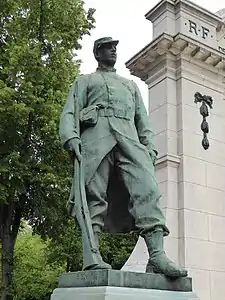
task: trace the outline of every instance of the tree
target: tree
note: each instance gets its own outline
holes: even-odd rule
[[[13,283],[13,294],[15,300],[48,300],[52,292],[57,286],[57,280],[59,273],[82,270],[82,250],[81,235],[78,226],[75,224],[73,219],[69,219],[68,226],[63,229],[61,234],[57,240],[49,240],[45,241],[38,235],[33,233],[31,228],[26,227],[20,230],[15,247],[14,260]],[[114,269],[120,269],[124,264],[133,249],[137,237],[136,235],[120,234],[113,235],[109,234],[102,234],[101,241],[101,251],[104,258],[112,265]]]
[[[76,221],[72,218],[68,218],[61,226],[60,230],[55,237],[51,239],[48,245],[48,250],[47,255],[49,264],[58,263],[62,263],[63,261],[65,267],[64,272],[78,271],[82,269],[82,241],[80,229]]]
[[[64,262],[65,268],[64,272],[69,272],[80,271],[82,268],[82,242],[81,233],[79,227],[77,223],[73,218],[69,218],[66,223],[62,224],[60,232],[57,235],[57,237],[51,240],[48,245],[48,264],[59,263],[57,264]],[[106,262],[112,265],[113,269],[120,269],[124,264],[129,257],[137,241],[138,237],[136,234],[114,234],[102,233],[100,239],[100,250],[102,255]]]
[[[47,260],[48,247],[49,241],[43,241],[39,235],[32,234],[32,230],[26,228],[19,233],[15,247],[14,261],[13,282],[13,294],[15,300],[38,300],[49,299],[53,289],[57,287],[58,274],[64,271],[65,267],[62,262],[57,263],[49,264]]]
[[[134,233],[126,234],[113,234],[105,233],[101,235],[100,245],[103,259],[107,262],[112,265],[113,269],[121,269],[131,254],[136,244],[138,239],[138,235]]]
[[[29,220],[34,229],[39,231],[46,235],[57,225],[57,219],[63,220],[66,215],[65,209],[70,183],[70,172],[67,154],[62,151],[58,136],[58,121],[68,87],[72,80],[79,72],[79,64],[75,59],[75,51],[80,48],[79,40],[93,28],[94,21],[93,16],[94,10],[84,11],[82,0],[1,0],[0,5],[0,239],[2,246],[2,276],[3,290],[1,299],[11,300],[9,289],[12,281],[13,259],[13,253],[20,224],[22,218]]]

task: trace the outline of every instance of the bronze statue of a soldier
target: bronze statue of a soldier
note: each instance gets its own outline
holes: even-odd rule
[[[182,277],[187,276],[187,270],[177,266],[167,258],[163,248],[163,237],[168,235],[169,231],[165,224],[165,218],[159,205],[160,193],[155,177],[154,166],[157,154],[153,140],[154,135],[150,127],[149,120],[139,89],[134,82],[118,75],[114,68],[117,58],[116,52],[118,41],[108,36],[95,41],[93,51],[98,64],[97,72],[77,77],[70,89],[60,120],[60,136],[63,147],[74,154],[75,159],[74,178],[68,205],[70,215],[76,216],[81,227],[83,240],[83,270],[106,269],[112,268],[101,257],[98,244],[99,233],[104,229],[110,232],[128,232],[135,229],[144,239],[148,248],[149,256],[146,272],[160,273],[172,277]]]

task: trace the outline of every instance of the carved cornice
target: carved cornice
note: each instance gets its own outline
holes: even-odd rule
[[[126,67],[129,69],[131,74],[138,77],[144,81],[146,81],[148,77],[149,72],[155,67],[155,63],[163,56],[168,55],[168,54],[176,57],[183,54],[184,56],[198,60],[217,69],[214,71],[218,72],[219,70],[225,73],[225,54],[221,52],[199,42],[185,35],[180,33],[173,37],[168,34],[164,33],[150,43],[140,51],[126,63]]]
[[[181,160],[180,156],[175,155],[171,154],[167,154],[162,156],[157,159],[155,167],[156,167],[156,170],[169,166],[171,166],[177,168],[179,165]]]
[[[180,11],[187,11],[198,18],[208,21],[210,20],[213,23],[217,24],[218,26],[222,26],[223,22],[222,17],[218,14],[212,13],[212,12],[198,5],[191,1],[187,0],[162,0],[154,6],[149,12],[145,14],[145,18],[150,21],[153,22],[160,17],[160,15],[164,13],[165,11],[169,11],[173,13],[174,14],[179,12]]]

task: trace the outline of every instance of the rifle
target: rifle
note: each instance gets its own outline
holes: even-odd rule
[[[97,246],[95,241],[94,236],[89,210],[88,208],[86,195],[83,168],[83,164],[82,159],[80,162],[75,156],[74,160],[73,195],[74,202],[69,201],[70,216],[73,209],[74,210],[82,233],[83,255],[83,269],[88,268],[86,267],[94,266],[99,264],[99,255]],[[80,112],[79,103],[77,95],[77,83],[75,86],[74,98],[75,108],[74,118],[75,116],[75,124],[78,136],[80,136]]]

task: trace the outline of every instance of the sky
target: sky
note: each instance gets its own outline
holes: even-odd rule
[[[117,48],[118,56],[116,67],[118,74],[127,78],[134,80],[138,85],[146,105],[147,107],[148,99],[148,94],[147,85],[136,77],[132,76],[127,68],[126,69],[125,63],[146,45],[152,41],[152,23],[145,19],[145,14],[159,2],[159,0],[84,0],[86,9],[91,7],[96,9],[95,16],[95,29],[91,29],[91,36],[85,36],[81,42],[82,48],[78,53],[78,58],[82,60],[81,69],[81,73],[86,74],[95,71],[97,64],[92,54],[93,44],[96,39],[106,36],[111,36],[120,41]],[[191,0],[195,3],[214,13],[223,8],[225,8],[225,0]]]

